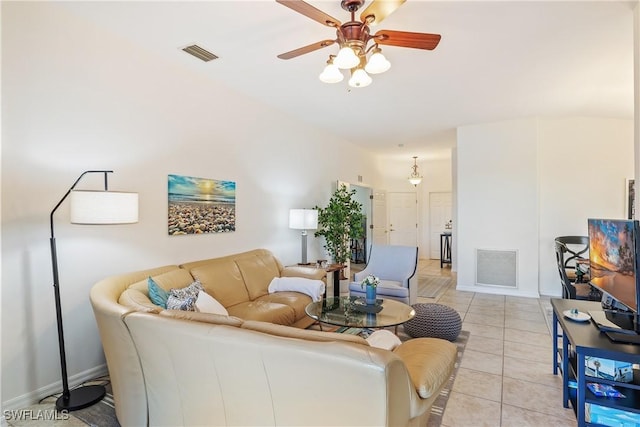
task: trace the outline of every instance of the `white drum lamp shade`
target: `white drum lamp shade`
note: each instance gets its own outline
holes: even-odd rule
[[[289,227],[292,229],[300,229],[304,230],[317,229],[318,219],[318,211],[314,209],[291,209],[289,217]]]
[[[98,225],[111,224],[129,224],[138,222],[138,193],[109,191],[79,191],[73,190],[70,195],[70,222],[74,224],[94,224]]]

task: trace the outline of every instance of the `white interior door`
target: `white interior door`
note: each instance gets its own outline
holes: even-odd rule
[[[403,192],[388,192],[389,220],[389,244],[396,245],[417,246],[417,195],[414,191],[409,193]]]
[[[431,259],[440,259],[440,236],[443,231],[445,231],[445,224],[452,219],[452,192],[433,192],[429,194],[429,215],[430,251],[429,251]]]
[[[372,210],[371,229],[372,243],[378,245],[384,245],[388,244],[387,217],[386,192],[383,190],[373,190],[372,195]]]

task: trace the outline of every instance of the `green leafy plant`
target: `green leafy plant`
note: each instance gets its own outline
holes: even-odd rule
[[[349,239],[354,239],[362,237],[364,233],[362,224],[364,217],[361,204],[352,198],[356,190],[348,191],[345,185],[341,185],[333,194],[325,208],[315,207],[318,211],[318,228],[315,234],[316,237],[323,236],[325,239],[325,248],[331,256],[336,264],[345,264],[350,256],[350,244]]]

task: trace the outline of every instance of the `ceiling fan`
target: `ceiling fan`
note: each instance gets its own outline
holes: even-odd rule
[[[350,69],[352,74],[348,84],[353,87],[363,87],[369,85],[372,80],[368,74],[382,73],[390,68],[390,64],[382,54],[379,45],[385,45],[430,50],[434,50],[442,37],[438,34],[434,34],[387,30],[380,30],[372,35],[369,27],[379,23],[407,0],[373,0],[360,16],[360,21],[355,20],[355,14],[364,4],[366,0],[341,0],[341,7],[351,14],[350,21],[343,23],[302,0],[275,0],[279,3],[322,24],[336,29],[336,40],[324,40],[278,55],[278,58],[287,60],[338,43],[340,49],[337,55],[330,55],[324,70],[320,75],[320,80],[327,83],[334,83],[342,81],[344,77],[339,69]]]

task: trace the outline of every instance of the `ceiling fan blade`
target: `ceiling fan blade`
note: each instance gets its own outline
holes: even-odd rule
[[[365,22],[369,25],[377,25],[384,19],[392,13],[407,0],[374,0],[362,13],[360,16],[361,21]],[[366,17],[373,16],[373,20],[368,22]]]
[[[381,45],[387,45],[412,48],[430,50],[435,49],[441,39],[441,35],[437,34],[420,33],[388,30],[380,30],[371,38],[377,43]]]
[[[291,9],[316,21],[324,25],[337,28],[341,25],[341,22],[311,5],[301,0],[277,0],[275,1]]]
[[[291,51],[281,54],[276,57],[287,60],[325,47],[329,46],[335,43],[335,40],[322,40],[324,41],[314,43]]]

